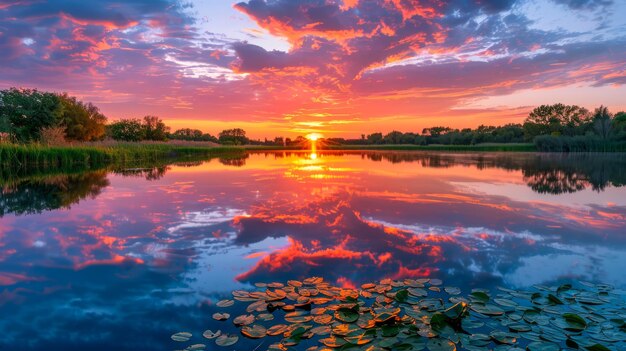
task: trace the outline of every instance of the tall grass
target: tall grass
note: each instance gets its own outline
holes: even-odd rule
[[[557,136],[544,135],[535,137],[534,143],[538,151],[545,152],[626,152],[626,141],[621,141],[605,140],[595,136]]]
[[[83,166],[92,167],[114,163],[119,164],[140,161],[155,161],[166,158],[182,158],[191,156],[206,155],[206,156],[233,153],[244,153],[243,149],[238,148],[216,147],[184,146],[161,144],[153,144],[130,143],[111,146],[53,146],[0,144],[0,167],[27,167],[34,166],[46,168],[66,168],[76,166]]]

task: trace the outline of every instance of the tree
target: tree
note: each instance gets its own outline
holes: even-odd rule
[[[168,135],[169,139],[181,140],[196,141],[207,141],[216,142],[219,140],[210,134],[204,133],[200,130],[196,129],[184,128],[175,131],[174,133]]]
[[[130,141],[135,142],[140,141],[145,139],[145,129],[140,120],[136,119],[124,119],[113,123],[108,126],[107,134],[115,140],[124,141]]]
[[[369,144],[382,144],[383,142],[383,137],[382,133],[375,133],[368,135],[367,138]]]
[[[143,118],[143,126],[145,130],[145,140],[160,141],[167,141],[167,134],[169,131],[169,129],[161,119],[155,116],[148,115]]]
[[[203,134],[201,130],[186,128],[182,129],[180,129],[175,131],[175,132],[170,135],[170,138],[180,140],[199,140],[201,139]]]
[[[232,129],[224,130],[219,133],[219,142],[223,144],[236,145],[243,145],[247,144],[249,140],[246,136],[246,132],[242,129],[238,128],[236,129]]]
[[[594,111],[593,120],[593,127],[596,133],[604,140],[608,139],[611,133],[612,121],[612,116],[607,107],[602,105]]]
[[[42,129],[58,126],[63,108],[58,97],[51,93],[40,92],[36,90],[11,88],[11,89],[0,91],[0,127],[5,129],[10,134],[11,138],[21,142],[39,141]]]
[[[584,134],[591,124],[591,115],[587,109],[574,105],[566,105],[558,103],[553,105],[542,105],[534,109],[530,113],[526,119],[523,126],[527,140],[531,140],[538,135],[566,135],[571,136],[579,134]]]
[[[57,95],[63,108],[60,123],[65,129],[65,137],[67,140],[84,141],[92,141],[100,139],[105,135],[105,131],[107,119],[99,110],[96,106],[90,103],[84,103],[76,98],[65,94]]]
[[[619,140],[626,140],[626,112],[624,112],[620,111],[614,115],[612,126],[613,130],[614,130],[615,138]]]
[[[401,142],[402,137],[403,133],[398,131],[392,131],[384,136],[383,141],[386,144],[400,144]]]

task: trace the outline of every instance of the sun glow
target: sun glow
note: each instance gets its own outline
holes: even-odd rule
[[[305,137],[311,141],[316,141],[324,136],[318,133],[310,133]]]

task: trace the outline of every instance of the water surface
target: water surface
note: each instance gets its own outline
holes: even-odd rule
[[[385,278],[435,277],[468,293],[471,288],[526,287],[578,279],[626,287],[626,166],[625,155],[552,155],[501,153],[459,154],[404,152],[292,152],[252,153],[240,158],[217,159],[146,168],[118,168],[54,174],[0,173],[0,309],[0,349],[23,350],[170,350],[177,346],[168,339],[173,331],[188,330],[197,333],[216,325],[211,319],[215,302],[229,295],[231,290],[249,288],[253,283],[321,276],[335,284],[350,287]]]

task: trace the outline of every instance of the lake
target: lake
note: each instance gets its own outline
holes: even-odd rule
[[[411,152],[322,152],[253,152],[242,157],[189,161],[151,167],[111,167],[99,170],[49,174],[25,171],[0,173],[0,317],[0,350],[170,350],[180,347],[169,338],[174,331],[188,330],[197,334],[220,323],[211,319],[217,301],[229,297],[232,290],[252,288],[253,284],[319,276],[342,287],[358,287],[363,283],[385,279],[433,277],[467,291],[476,288],[523,288],[538,284],[559,284],[573,279],[611,284],[626,289],[626,158],[623,154],[437,153]]]

